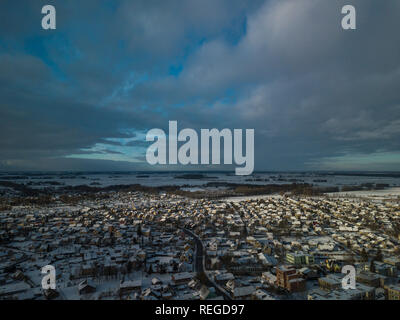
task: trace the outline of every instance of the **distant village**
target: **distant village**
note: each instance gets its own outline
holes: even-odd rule
[[[291,300],[400,300],[400,202],[396,199],[387,199],[275,196],[241,200],[223,199],[216,200],[194,199],[167,193],[119,192],[113,191],[105,198],[100,196],[82,200],[75,204],[66,204],[62,200],[43,205],[19,205],[0,212],[0,299],[37,300],[50,299],[67,300]],[[47,265],[53,265],[56,271],[56,289],[43,289],[41,269]],[[344,275],[341,271],[346,264],[356,268],[356,289],[345,289],[341,286]]]

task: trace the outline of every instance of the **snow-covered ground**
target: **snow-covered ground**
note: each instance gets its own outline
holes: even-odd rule
[[[344,197],[348,196],[353,197],[366,197],[371,198],[369,197],[380,198],[397,198],[400,194],[400,188],[398,187],[392,187],[394,188],[390,188],[382,190],[378,190],[358,191],[338,192],[334,193],[330,193],[329,195],[334,197],[335,196]]]
[[[275,198],[279,198],[283,196],[279,195],[256,195],[254,196],[244,196],[232,197],[224,198],[223,201],[228,202],[234,202],[234,203],[243,201],[252,200],[266,199]]]

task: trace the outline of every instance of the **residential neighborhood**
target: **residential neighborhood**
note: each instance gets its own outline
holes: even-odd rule
[[[397,201],[354,198],[274,196],[243,200],[223,199],[218,200],[190,199],[169,193],[149,194],[138,192],[110,192],[106,198],[99,196],[69,204],[61,201],[48,205],[34,205],[16,206],[0,213],[0,299],[123,300],[312,300],[400,300],[400,248],[399,244],[400,208]],[[356,289],[344,289],[342,268],[347,265],[354,266],[356,271]],[[54,266],[56,273],[56,289],[44,289],[42,268],[47,265]]]

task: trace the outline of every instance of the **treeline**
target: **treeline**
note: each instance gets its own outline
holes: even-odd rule
[[[148,193],[157,194],[161,192],[169,192],[179,190],[179,186],[163,186],[157,187],[145,186],[138,184],[134,184],[132,185],[113,185],[105,187],[98,187],[85,185],[73,186],[69,186],[57,189],[61,192],[74,193],[90,193],[111,192],[113,191],[118,192],[141,192]]]
[[[36,205],[40,206],[44,205],[48,205],[54,202],[54,198],[49,195],[39,195],[41,196],[25,197],[1,197],[0,200],[0,211],[3,211],[10,210],[15,206],[27,206]]]
[[[29,196],[34,196],[39,194],[41,193],[36,190],[32,189],[28,187],[23,184],[20,184],[8,181],[0,181],[0,186],[14,189],[14,190],[19,192],[24,195]]]
[[[312,196],[321,195],[324,191],[309,184],[303,184],[291,183],[293,184],[273,185],[275,184],[258,186],[259,185],[244,185],[236,187],[234,191],[239,195],[249,196],[252,195],[278,194],[278,193],[282,195],[287,194],[298,196]]]

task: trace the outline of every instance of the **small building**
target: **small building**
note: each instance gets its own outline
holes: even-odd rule
[[[219,284],[221,284],[225,283],[230,280],[233,280],[235,278],[233,274],[232,273],[228,273],[224,272],[226,273],[221,273],[216,275],[215,277],[215,281]]]
[[[400,286],[398,285],[386,285],[384,289],[385,289],[386,299],[389,300],[400,300]]]
[[[186,284],[188,283],[192,280],[194,276],[193,273],[187,272],[180,272],[182,273],[178,273],[171,275],[171,280],[175,286],[176,285]]]
[[[243,287],[238,287],[234,288],[233,293],[233,298],[236,299],[243,300],[251,298],[251,297],[255,291],[256,290],[255,287],[251,286],[245,286]]]
[[[335,274],[330,274],[325,277],[322,277],[318,279],[318,282],[321,289],[330,290],[334,290],[338,289],[342,287],[342,278],[341,278]]]
[[[93,293],[94,292],[96,291],[96,286],[89,280],[85,280],[81,282],[80,282],[78,286],[78,291],[80,295]]]
[[[305,281],[302,277],[300,273],[299,274],[294,266],[280,265],[282,266],[277,267],[276,270],[276,275],[277,279],[276,282],[277,286],[285,289],[291,292],[295,292],[304,291],[305,289]]]
[[[120,294],[132,293],[130,292],[135,291],[137,291],[135,290],[141,291],[142,287],[142,280],[138,279],[140,280],[129,281],[121,282],[119,290]]]

